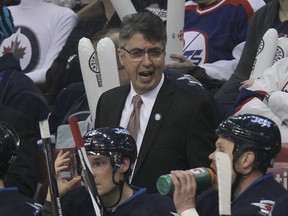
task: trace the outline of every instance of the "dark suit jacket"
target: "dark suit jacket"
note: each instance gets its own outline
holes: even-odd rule
[[[142,187],[146,187],[149,193],[156,192],[156,180],[160,175],[170,173],[171,170],[181,169],[185,170],[190,168],[210,165],[208,155],[214,150],[215,138],[215,122],[211,105],[207,99],[203,99],[199,93],[190,92],[174,84],[165,77],[164,83],[159,92],[152,110],[142,143],[134,173],[132,184]],[[125,85],[110,90],[102,94],[97,105],[95,128],[110,126],[118,126],[120,122],[122,112],[126,98],[130,90],[130,85]],[[155,114],[161,114],[161,120],[155,120]]]

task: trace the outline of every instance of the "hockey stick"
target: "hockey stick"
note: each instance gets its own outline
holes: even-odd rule
[[[51,194],[52,210],[53,216],[62,216],[62,211],[58,189],[54,164],[54,162],[51,145],[50,132],[49,127],[48,120],[44,120],[39,122],[40,131],[43,145],[43,148],[45,156],[47,169],[49,182],[50,194]]]
[[[167,32],[167,42],[166,51],[165,64],[175,63],[175,61],[169,57],[172,54],[183,54],[183,36],[184,18],[185,4],[185,0],[168,0],[167,5],[167,22],[166,26]]]
[[[68,118],[68,120],[77,150],[77,151],[80,161],[82,168],[83,174],[86,181],[85,182],[87,188],[90,195],[95,212],[96,216],[101,215],[102,215],[101,212],[103,212],[103,207],[101,199],[99,198],[97,189],[95,184],[94,177],[92,173],[92,171],[87,155],[86,151],[80,131],[77,119],[74,115],[73,117]]]
[[[231,215],[231,192],[232,182],[231,163],[228,154],[221,152],[217,151],[215,156],[216,158],[217,176],[218,182],[218,186],[219,206],[219,214],[224,216],[225,215]]]

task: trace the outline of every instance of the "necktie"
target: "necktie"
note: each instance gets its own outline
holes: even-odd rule
[[[140,125],[140,109],[142,104],[142,100],[140,96],[139,95],[135,95],[132,100],[132,101],[134,108],[131,114],[128,124],[127,129],[135,140],[136,142],[137,138],[138,132]]]

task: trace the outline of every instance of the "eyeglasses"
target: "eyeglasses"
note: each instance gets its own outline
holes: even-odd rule
[[[139,62],[143,60],[145,53],[148,53],[150,60],[159,60],[159,59],[164,52],[165,51],[164,49],[156,48],[149,49],[148,51],[144,51],[146,50],[136,48],[129,51],[123,47],[120,48],[127,52],[130,56],[131,60],[135,62]]]

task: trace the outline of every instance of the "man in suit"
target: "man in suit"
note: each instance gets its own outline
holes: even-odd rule
[[[132,98],[136,95],[140,96],[142,100],[142,104],[140,110],[140,124],[138,130],[137,137],[134,137],[136,141],[138,153],[137,161],[132,176],[132,184],[147,188],[148,192],[156,192],[156,180],[160,175],[168,173],[172,170],[177,169],[187,169],[200,166],[208,166],[209,162],[207,158],[210,153],[214,150],[215,135],[214,131],[216,127],[212,109],[207,99],[203,99],[198,93],[188,91],[172,83],[168,78],[164,76],[163,71],[165,64],[165,48],[167,40],[166,28],[159,17],[149,12],[141,12],[125,17],[120,28],[118,55],[120,62],[123,66],[129,75],[130,83],[110,90],[102,94],[98,102],[96,114],[95,128],[109,126],[121,126],[126,128],[128,124],[129,118],[133,110]]]

